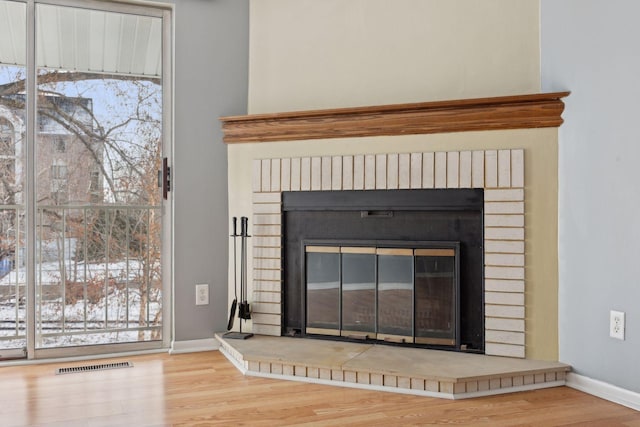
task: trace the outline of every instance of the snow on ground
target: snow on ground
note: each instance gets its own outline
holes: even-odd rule
[[[107,263],[88,263],[66,260],[63,267],[68,280],[82,282],[87,281],[84,279],[92,280],[104,278],[106,274],[111,278],[123,281],[129,279],[131,282],[142,275],[142,263],[136,260]],[[44,285],[54,285],[59,284],[62,276],[61,267],[61,263],[57,262],[48,262],[36,264],[36,276],[39,284]],[[13,270],[0,280],[0,286],[7,285],[26,284],[26,270],[23,266],[17,270]]]
[[[40,346],[45,347],[100,344],[119,342],[139,342],[138,331],[109,331],[109,329],[137,328],[141,306],[139,289],[131,286],[137,282],[136,278],[141,274],[141,265],[138,261],[92,264],[76,263],[67,260],[65,267],[67,277],[74,277],[76,282],[84,282],[85,276],[91,281],[102,281],[107,276],[120,284],[129,283],[130,286],[108,286],[108,296],[101,298],[94,303],[89,300],[80,299],[73,303],[66,304],[61,296],[38,300],[36,314],[38,333],[41,337]],[[26,316],[26,307],[23,300],[16,302],[15,295],[0,299],[0,348],[15,348],[22,340],[16,338],[23,335]],[[36,269],[36,273],[42,286],[60,285],[60,265],[56,262],[39,264]],[[161,311],[161,291],[151,288],[146,313],[150,324],[161,325],[154,323],[155,316]],[[14,286],[18,284],[23,288],[25,281],[25,270],[22,268],[17,271],[12,271],[0,280],[0,286]],[[151,331],[144,331],[145,340],[151,339]],[[16,331],[16,320],[20,322]]]

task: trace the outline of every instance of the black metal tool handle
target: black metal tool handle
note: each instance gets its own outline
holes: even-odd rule
[[[237,231],[237,217],[233,217],[232,219],[232,223],[233,233],[231,236],[233,237],[237,237],[238,236]]]
[[[239,304],[239,309],[238,314],[240,318],[246,320],[251,319],[250,308],[247,298],[248,293],[247,284],[247,244],[246,239],[249,237],[248,232],[248,218],[243,216],[241,219],[241,301]]]
[[[248,218],[243,216],[242,218],[241,216],[241,236],[246,237],[248,236]]]

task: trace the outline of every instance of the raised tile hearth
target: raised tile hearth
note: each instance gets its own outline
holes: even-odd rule
[[[338,386],[367,389],[451,399],[459,399],[561,386],[565,384],[565,376],[571,367],[561,363],[464,353],[369,344],[258,335],[246,340],[225,339],[223,334],[216,334],[222,353],[241,371],[246,375],[310,382]]]

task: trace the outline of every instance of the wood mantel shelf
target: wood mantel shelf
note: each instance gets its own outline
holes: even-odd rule
[[[421,134],[474,131],[559,127],[563,122],[561,115],[564,109],[562,98],[568,96],[570,91],[522,95],[375,106],[275,113],[221,117],[225,143],[265,142],[320,139]]]

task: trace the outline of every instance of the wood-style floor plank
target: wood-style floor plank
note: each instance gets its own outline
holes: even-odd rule
[[[447,424],[505,426],[613,426],[640,427],[640,412],[564,387],[457,401],[243,376],[219,351],[177,355],[162,354],[112,359],[107,361],[131,361],[135,366],[131,368],[61,375],[55,375],[55,368],[97,363],[93,361],[8,367],[0,367],[0,425],[4,427],[23,426],[112,426],[353,426],[413,426]]]

